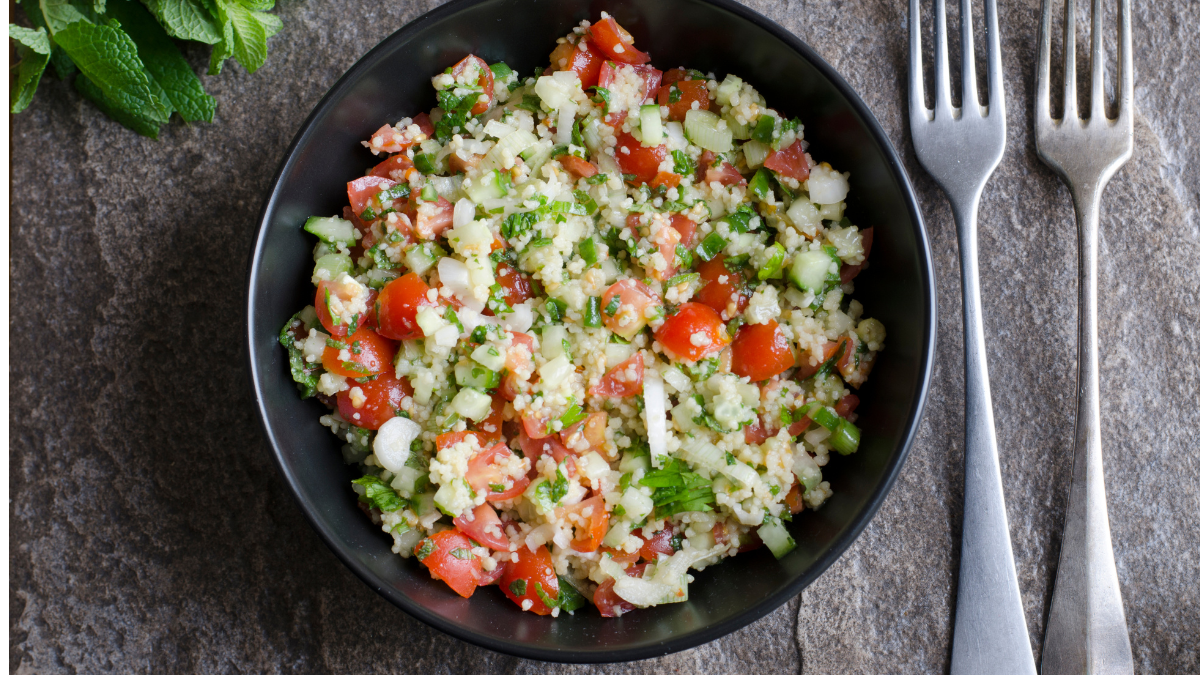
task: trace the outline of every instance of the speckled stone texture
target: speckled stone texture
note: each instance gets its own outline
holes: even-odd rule
[[[859,91],[901,152],[920,195],[936,257],[939,293],[938,368],[919,439],[897,484],[860,540],[800,598],[740,632],[687,652],[624,666],[562,667],[510,658],[461,643],[406,616],[353,577],[322,545],[286,492],[259,431],[246,383],[242,321],[245,274],[261,197],[295,129],[335,79],[372,45],[437,2],[283,2],[283,24],[266,66],[252,77],[235,65],[205,84],[220,102],[215,125],[169,125],[157,143],[121,130],[57,80],[44,80],[31,110],[13,118],[11,236],[11,669],[17,673],[250,672],[671,672],[938,673],[947,670],[961,516],[962,408],[960,309],[956,237],[947,202],[914,159],[904,109],[908,11],[903,0],[762,0],[749,3],[807,41]],[[1200,115],[1195,104],[1200,6],[1189,0],[1135,1],[1136,141],[1134,155],[1103,195],[1100,275],[1102,411],[1112,532],[1135,659],[1145,673],[1200,672],[1200,526],[1199,406],[1200,376]],[[1036,156],[1029,131],[1038,0],[1001,1],[1010,149],[984,195],[980,223],[982,288],[996,418],[1014,548],[1035,656],[1039,651],[1066,501],[1074,413],[1076,243],[1070,195]],[[188,53],[199,71],[208,53]]]

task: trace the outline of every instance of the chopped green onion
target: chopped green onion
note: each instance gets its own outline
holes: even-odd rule
[[[602,320],[600,310],[600,297],[593,296],[588,298],[585,308],[583,322],[583,326],[591,328],[599,328],[602,324]]]
[[[588,237],[579,243],[578,249],[581,256],[589,267],[598,263],[598,254],[596,250],[595,240],[591,237]]]
[[[607,174],[599,173],[585,179],[585,182],[591,185],[598,185],[607,182],[608,178]]]
[[[587,215],[592,215],[598,210],[598,206],[592,197],[587,192],[580,190],[576,190],[572,193],[578,204],[584,207]]]
[[[832,447],[838,452],[843,455],[847,455],[856,451],[858,447],[861,435],[860,429],[844,418],[839,418],[835,428],[831,430],[832,434],[829,440]]]
[[[421,195],[421,200],[429,202],[438,200],[438,194],[436,189],[431,184],[427,184],[422,190]]]
[[[714,258],[724,249],[727,244],[726,240],[714,231],[705,238],[695,252],[703,261],[710,261]]]
[[[431,153],[422,153],[414,155],[413,162],[416,169],[424,174],[431,174],[436,173],[435,156]]]
[[[765,264],[760,268],[757,274],[757,279],[762,280],[775,279],[782,278],[782,267],[786,257],[786,251],[780,242],[776,242],[766,250],[767,256]]]
[[[833,411],[826,406],[816,404],[812,404],[809,408],[806,414],[815,422],[821,426],[831,431],[835,431],[840,419]]]
[[[564,318],[567,306],[565,301],[555,298],[548,298],[545,304],[545,308],[550,319],[555,323],[561,323]]]
[[[756,198],[760,200],[765,200],[770,192],[770,172],[766,169],[759,169],[751,180],[748,187],[748,192]]]
[[[775,118],[773,115],[765,114],[760,117],[752,133],[752,139],[767,144],[771,143],[774,137]]]
[[[700,277],[699,273],[686,273],[677,275],[671,278],[666,282],[665,286],[668,287],[687,284],[699,279]]]

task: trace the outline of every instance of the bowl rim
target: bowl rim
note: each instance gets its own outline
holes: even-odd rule
[[[271,446],[272,458],[304,516],[330,551],[367,585],[410,616],[465,642],[501,653],[541,661],[571,663],[603,663],[633,661],[662,656],[704,644],[747,626],[780,607],[818,578],[856,541],[878,510],[892,488],[915,441],[931,384],[936,352],[937,294],[930,244],[913,185],[892,142],[868,107],[841,75],[802,40],[763,14],[731,0],[697,0],[734,14],[774,36],[807,61],[842,94],[878,144],[889,168],[898,179],[915,231],[919,273],[926,289],[926,306],[915,404],[904,424],[898,451],[890,457],[879,485],[839,539],[803,573],[778,592],[764,598],[738,614],[689,633],[653,644],[598,652],[572,652],[533,647],[519,641],[499,639],[474,632],[444,618],[398,592],[365,565],[335,544],[335,533],[322,525],[313,508],[301,498],[297,478],[284,461],[277,438],[267,421],[267,407],[261,389],[257,347],[251,319],[256,313],[255,289],[258,284],[268,220],[274,213],[282,179],[295,163],[299,146],[308,142],[316,121],[348,82],[374,65],[384,48],[458,12],[492,0],[452,0],[401,26],[358,59],[319,100],[297,131],[273,177],[257,221],[258,231],[249,263],[246,325],[247,329],[249,371],[259,422]]]

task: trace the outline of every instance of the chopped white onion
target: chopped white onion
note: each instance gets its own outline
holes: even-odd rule
[[[473,222],[475,215],[475,204],[469,199],[464,197],[455,204],[453,214],[453,227],[458,228]]]
[[[528,301],[512,306],[512,312],[504,313],[500,319],[499,323],[507,329],[514,332],[527,333],[533,324],[534,318],[533,310]]]
[[[484,309],[484,304],[476,299],[471,291],[469,271],[465,263],[454,258],[447,256],[440,259],[438,263],[438,272],[441,283],[466,307],[480,313]]]
[[[666,425],[666,396],[662,381],[657,372],[652,369],[646,369],[643,382],[644,394],[644,414],[651,459],[654,466],[659,467],[667,454]]]
[[[411,443],[421,434],[421,426],[412,420],[404,417],[393,417],[385,422],[378,430],[373,443],[373,450],[378,464],[393,473],[399,473],[404,466],[410,454]]]

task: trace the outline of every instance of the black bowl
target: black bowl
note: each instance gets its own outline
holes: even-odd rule
[[[309,520],[336,555],[371,587],[412,616],[470,643],[519,656],[554,661],[597,662],[642,659],[696,646],[742,627],[772,611],[808,585],[850,545],[876,511],[899,472],[914,437],[930,379],[934,351],[935,295],[928,243],[911,185],[891,144],[865,105],[843,80],[803,42],[763,16],[726,0],[460,0],[431,11],[393,34],[356,63],[326,95],[300,129],[277,174],[264,207],[250,275],[249,300],[249,352],[258,405],[280,469]],[[376,161],[359,143],[383,124],[434,106],[430,77],[472,52],[491,62],[503,60],[524,74],[545,63],[556,39],[584,19],[596,19],[603,9],[616,16],[659,67],[680,65],[741,76],[760,90],[772,106],[803,120],[813,156],[852,174],[848,214],[858,225],[876,228],[870,268],[858,278],[856,298],[888,328],[887,346],[860,397],[861,448],[852,457],[835,457],[824,470],[835,494],[819,512],[805,511],[790,526],[798,548],[778,562],[763,548],[696,574],[689,602],[632,612],[619,619],[604,619],[592,608],[554,619],[523,612],[495,589],[482,589],[469,600],[461,599],[417,564],[390,553],[390,540],[360,512],[348,484],[355,472],[343,463],[336,439],[317,423],[323,407],[314,400],[301,401],[291,380],[285,352],[276,341],[281,325],[311,299],[312,239],[299,228],[308,216],[340,213],[346,198],[344,185]]]

